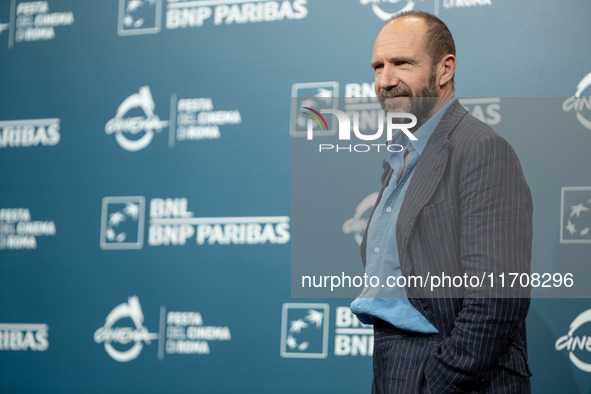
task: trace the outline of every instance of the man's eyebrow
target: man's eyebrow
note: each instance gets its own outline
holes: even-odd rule
[[[402,56],[392,56],[390,57],[386,57],[386,60],[391,63],[402,62],[410,63],[413,64],[417,62],[414,58]],[[382,60],[375,60],[371,62],[371,67],[375,69],[376,66],[383,64]]]
[[[400,56],[391,56],[393,57],[389,57],[386,59],[390,62],[401,62],[401,61],[409,63],[415,63],[415,59],[410,57]]]

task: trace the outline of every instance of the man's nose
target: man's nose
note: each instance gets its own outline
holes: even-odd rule
[[[378,92],[382,89],[387,90],[397,87],[399,85],[400,81],[398,74],[395,68],[387,64],[385,64],[379,76],[378,81],[376,81],[376,89]]]

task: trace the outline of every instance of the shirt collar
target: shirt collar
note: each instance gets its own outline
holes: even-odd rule
[[[451,104],[453,100],[449,100],[440,110],[429,119],[417,130],[413,134],[418,140],[409,140],[409,142],[415,149],[421,155],[428,140],[435,130],[437,126],[441,120],[443,116]]]

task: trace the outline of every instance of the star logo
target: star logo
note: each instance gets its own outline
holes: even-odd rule
[[[291,131],[292,137],[303,137],[307,136],[307,126],[309,117],[302,113],[302,108],[311,108],[338,109],[338,100],[339,86],[338,82],[329,81],[327,82],[297,83],[292,85],[292,96]],[[336,134],[336,128],[332,123],[332,117],[326,118],[326,129],[323,129],[321,135],[326,136]],[[313,133],[320,132],[320,128]]]
[[[127,35],[148,34],[158,33],[160,29],[162,9],[162,0],[120,0],[119,11],[118,34],[121,36]]]
[[[562,187],[562,203],[560,241],[562,243],[591,243],[591,187]]]
[[[138,196],[130,197],[104,197],[103,202],[101,228],[101,249],[140,249],[143,245],[143,233],[144,211],[145,202],[144,197]]]
[[[288,303],[283,304],[282,323],[281,357],[288,358],[327,358],[327,344],[328,326],[327,322],[329,306],[326,304],[309,304]]]

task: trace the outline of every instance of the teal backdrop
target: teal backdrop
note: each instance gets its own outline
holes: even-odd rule
[[[0,0],[0,387],[4,393],[370,393],[372,330],[361,325],[348,310],[352,297],[292,298],[291,234],[301,220],[317,220],[317,231],[310,234],[334,253],[325,256],[361,271],[356,236],[372,205],[362,201],[379,189],[380,161],[369,168],[349,161],[348,186],[319,193],[317,203],[292,208],[292,145],[304,143],[291,107],[294,98],[371,97],[373,73],[369,65],[373,43],[386,17],[407,8],[435,13],[449,25],[457,44],[456,94],[471,113],[490,124],[515,147],[534,197],[534,272],[572,273],[580,293],[535,292],[527,322],[533,393],[590,393],[591,384],[591,302],[587,295],[591,249],[591,51],[591,2],[584,0],[256,0],[50,0],[42,1]],[[320,182],[337,175],[340,167],[310,164]]]

